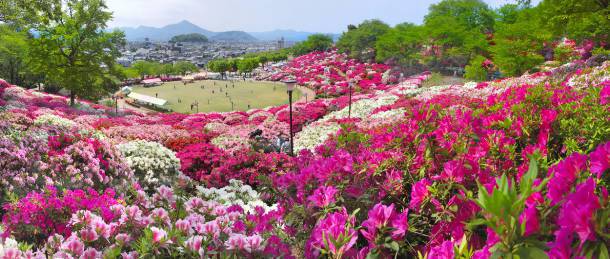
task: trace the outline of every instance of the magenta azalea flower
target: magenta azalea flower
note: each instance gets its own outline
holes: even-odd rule
[[[355,220],[352,216],[348,215],[344,207],[340,212],[329,213],[326,217],[320,220],[314,229],[309,244],[314,248],[326,250],[335,255],[342,255],[355,245],[358,236],[356,231],[353,227],[355,224]]]
[[[553,175],[548,184],[548,189],[547,197],[555,204],[562,200],[565,195],[570,192],[572,185],[580,172],[586,170],[587,156],[578,153],[574,153],[554,166],[549,169],[549,175]]]
[[[576,187],[576,191],[568,195],[565,202],[562,206],[558,215],[557,224],[559,228],[555,233],[556,240],[551,245],[551,250],[548,254],[559,255],[564,255],[556,257],[567,258],[570,256],[570,247],[573,234],[577,234],[580,240],[580,248],[588,240],[595,240],[595,233],[593,220],[594,214],[600,207],[599,200],[595,193],[595,180],[592,178],[589,179]]]
[[[525,221],[525,231],[524,236],[528,236],[535,233],[540,229],[540,225],[538,219],[537,211],[536,207],[532,206],[528,206],[523,212],[520,216],[519,219],[519,223],[523,225]]]
[[[394,208],[394,204],[387,206],[380,203],[374,206],[368,213],[368,219],[363,222],[362,225],[361,234],[368,240],[371,247],[375,248],[378,234],[384,235],[381,231],[387,227],[391,228],[390,236],[395,240],[398,240],[404,237],[408,230],[408,210],[403,211],[403,213],[397,213]]]
[[[413,185],[411,193],[411,199],[409,204],[409,208],[419,211],[421,209],[420,207],[422,202],[429,196],[429,192],[428,188],[431,184],[431,183],[428,179],[424,178]]]
[[[605,105],[610,103],[610,80],[607,80],[600,84],[603,86],[603,87],[600,93],[600,103],[601,105]]]
[[[323,208],[335,202],[335,196],[338,191],[335,187],[329,186],[322,186],[315,190],[313,195],[309,196],[308,199],[314,206],[315,207]]]
[[[590,169],[591,173],[596,174],[597,178],[601,178],[602,174],[610,167],[610,142],[606,142],[605,144],[598,146],[596,150],[590,153]]]

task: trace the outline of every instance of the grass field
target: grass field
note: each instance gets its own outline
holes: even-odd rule
[[[133,92],[147,95],[160,98],[168,101],[166,106],[176,112],[185,113],[194,113],[198,111],[195,106],[191,111],[191,104],[195,102],[199,102],[199,112],[224,112],[231,111],[233,101],[233,110],[245,111],[251,108],[264,108],[268,106],[274,106],[288,103],[288,97],[285,86],[279,83],[248,81],[227,81],[205,80],[184,85],[182,82],[167,82],[160,86],[147,88],[140,86],[133,87]],[[295,89],[293,96],[293,101],[299,100],[302,93]]]

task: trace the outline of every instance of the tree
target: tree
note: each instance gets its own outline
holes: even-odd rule
[[[9,25],[5,24],[0,24],[0,78],[6,78],[11,84],[22,85],[26,77],[31,74],[25,63],[28,51],[28,33],[17,31]]]
[[[173,74],[173,67],[170,63],[166,66],[162,66],[161,64],[155,62],[145,61],[140,60],[142,61],[137,61],[133,63],[131,67],[136,71],[140,77],[140,78],[144,78],[146,76],[154,76],[167,73],[168,74]]]
[[[348,31],[343,33],[336,45],[340,51],[349,53],[350,57],[359,59],[365,61],[374,59],[375,56],[374,49],[377,39],[391,29],[390,26],[378,20],[366,20],[357,27],[355,28],[348,29]]]
[[[333,39],[330,36],[322,34],[315,34],[308,36],[308,39],[293,46],[293,54],[298,55],[302,55],[310,52],[317,51],[325,51],[331,48],[333,43]]]
[[[116,58],[120,55],[118,46],[125,44],[124,35],[121,31],[106,32],[106,24],[112,17],[112,13],[107,10],[107,6],[103,0],[68,0],[30,1],[8,0],[8,5],[26,14],[27,21],[21,21],[25,29],[37,31],[38,36],[30,40],[30,64],[35,71],[46,74],[47,79],[50,83],[60,85],[70,91],[70,101],[73,106],[76,94],[82,97],[97,97],[119,84],[116,76],[120,74],[115,65]]]
[[[436,4],[432,4],[429,8],[429,12],[424,19],[426,23],[438,17],[454,17],[458,23],[464,26],[470,30],[478,29],[482,32],[490,32],[493,30],[494,22],[494,13],[487,4],[480,0],[444,0]]]
[[[242,73],[249,73],[253,71],[254,69],[258,67],[260,62],[258,58],[245,58],[237,61],[238,70]]]
[[[554,35],[561,37],[565,36],[579,41],[590,39],[602,42],[607,42],[610,35],[610,9],[608,0],[543,0],[539,6],[543,20],[543,24],[551,29]]]
[[[230,65],[228,61],[224,59],[220,59],[216,60],[213,60],[208,63],[208,66],[209,70],[214,71],[212,72],[220,73],[222,78],[225,78],[226,76],[226,72],[230,70]]]
[[[184,61],[178,61],[180,62],[176,62],[173,66],[173,72],[176,74],[185,75],[185,74],[198,71],[198,70],[197,66],[190,62]]]
[[[423,59],[427,65],[436,68],[453,66],[464,67],[475,55],[486,55],[488,50],[489,45],[486,36],[478,29],[471,29],[459,21],[459,19],[453,16],[435,16],[427,19],[424,25],[425,35],[427,35],[427,40],[426,44],[434,51],[428,51]]]
[[[541,54],[544,49],[545,44],[552,39],[552,34],[539,24],[540,17],[536,15],[539,10],[531,9],[524,9],[518,15],[515,23],[498,23],[496,26],[496,32],[494,36],[495,45],[491,47],[491,52],[495,65],[499,67],[500,71],[507,76],[517,76],[531,69],[545,60]]]
[[[471,80],[479,81],[483,81],[487,79],[488,71],[483,65],[483,63],[487,60],[485,57],[481,56],[477,56],[471,60],[469,64],[465,67],[465,71],[464,78]]]
[[[407,67],[411,67],[419,63],[420,54],[422,49],[422,45],[424,41],[423,27],[408,23],[403,23],[396,26],[383,35],[379,37],[376,43],[376,58],[378,62],[382,62],[390,60],[396,61],[399,64]]]

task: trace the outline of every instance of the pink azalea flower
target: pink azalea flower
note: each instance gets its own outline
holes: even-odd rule
[[[61,249],[75,256],[81,256],[84,251],[85,246],[81,240],[79,238],[74,235],[72,235],[61,245]]]
[[[610,80],[608,80],[601,83],[601,84],[603,87],[600,93],[600,105],[606,105],[610,103]]]
[[[568,196],[565,203],[561,207],[557,223],[560,227],[560,231],[568,231],[577,233],[582,243],[583,243],[587,240],[593,240],[595,235],[593,220],[594,213],[600,208],[599,199],[595,194],[595,180],[592,178],[589,179],[576,187],[576,191]]]
[[[98,239],[98,235],[96,231],[86,228],[88,229],[84,229],[79,232],[81,239],[85,242],[93,242],[97,240]]]
[[[547,197],[555,204],[561,201],[566,194],[569,193],[575,180],[579,173],[586,169],[587,156],[578,153],[574,153],[549,169],[549,175],[553,175],[548,184],[548,190]]]
[[[606,143],[599,145],[594,151],[590,153],[590,169],[591,173],[596,174],[597,178],[601,178],[603,173],[610,168],[610,142],[606,142]]]
[[[314,192],[308,199],[315,207],[323,208],[335,202],[335,196],[338,191],[335,187],[329,186],[322,186],[317,189]]]
[[[95,259],[102,258],[102,253],[94,248],[87,248],[89,249],[85,250],[83,254],[80,258],[83,259]]]
[[[537,211],[536,207],[532,206],[528,206],[519,217],[519,223],[523,225],[525,221],[525,231],[524,236],[528,236],[535,233],[540,229],[540,225],[538,219]]]
[[[321,219],[316,226],[313,231],[309,242],[311,247],[318,249],[325,249],[335,255],[342,255],[352,247],[356,242],[358,236],[356,231],[353,227],[355,223],[355,219],[348,214],[344,207],[341,212],[336,212],[328,214],[325,218]],[[342,246],[338,247],[334,244],[339,244]],[[311,250],[306,253],[311,254]]]
[[[409,204],[409,208],[414,209],[412,210],[420,211],[420,207],[422,202],[429,196],[429,192],[428,188],[431,184],[429,180],[425,178],[424,178],[414,184],[411,191],[411,199]]]
[[[194,252],[199,252],[202,246],[203,237],[201,236],[193,236],[191,237],[185,241],[185,247],[191,251]]]
[[[152,232],[153,243],[159,243],[163,241],[167,236],[167,232],[165,230],[155,227],[151,227],[150,229]]]
[[[454,257],[454,244],[450,241],[444,241],[442,244],[431,248],[428,254],[428,258],[449,259],[453,259]]]
[[[248,244],[247,245],[247,240],[245,235],[239,234],[231,234],[228,239],[225,243],[226,248],[229,250],[244,250]]]
[[[262,245],[263,239],[260,235],[254,235],[252,236],[248,236],[246,239],[246,243],[247,243],[245,248],[248,253],[250,253],[262,250],[263,249]]]

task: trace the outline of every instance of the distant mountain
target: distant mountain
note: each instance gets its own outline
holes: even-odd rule
[[[271,41],[278,40],[283,37],[287,41],[291,41],[295,42],[302,41],[306,40],[308,36],[317,33],[311,32],[306,32],[291,30],[272,30],[274,31],[258,32],[250,32],[248,33],[262,41]],[[340,35],[338,34],[328,34],[336,40]]]
[[[225,32],[221,32],[217,33],[209,38],[213,41],[219,41],[244,42],[251,42],[258,41],[258,39],[247,33],[242,31],[229,31]]]
[[[181,21],[180,23],[168,25],[161,28],[158,28],[146,26],[140,26],[136,28],[127,27],[117,28],[124,31],[128,41],[141,41],[148,37],[152,41],[168,41],[173,37],[181,34],[198,33],[204,35],[209,38],[216,33],[204,29],[198,26],[187,21]]]
[[[159,28],[147,26],[140,26],[136,28],[130,27],[121,27],[117,29],[124,30],[127,41],[143,41],[146,37],[153,41],[168,41],[173,37],[178,35],[196,33],[202,34],[212,41],[227,41],[248,42],[260,40],[265,41],[273,41],[278,40],[283,37],[287,41],[292,41],[296,42],[305,40],[310,35],[316,33],[310,32],[304,32],[292,30],[276,30],[264,32],[251,32],[237,31],[215,32],[204,29],[188,21],[185,20],[178,23],[169,25]],[[340,36],[337,34],[329,34],[336,40]]]

